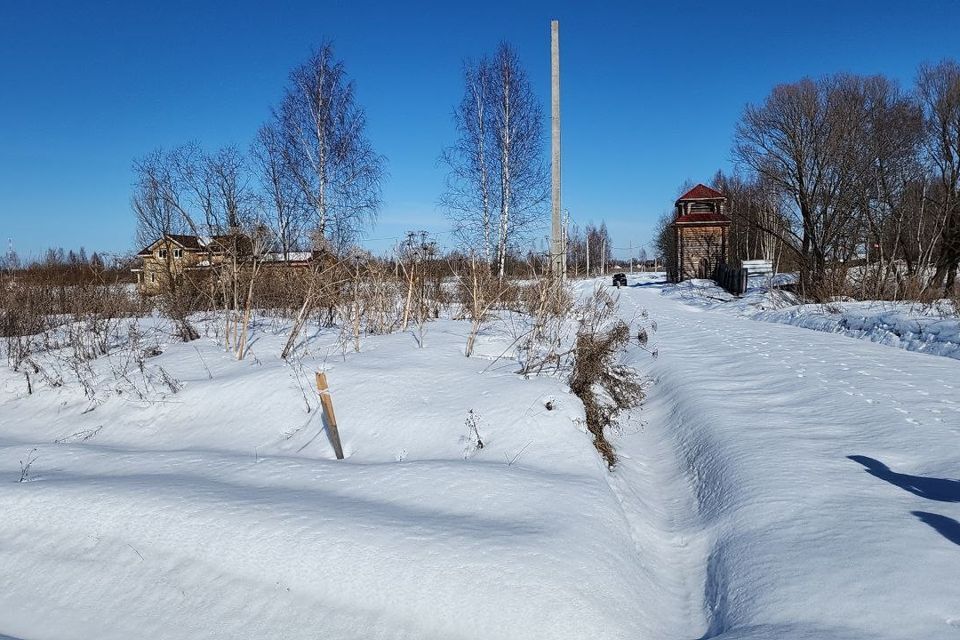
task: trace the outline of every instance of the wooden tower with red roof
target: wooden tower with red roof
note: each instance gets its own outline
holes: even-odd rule
[[[702,184],[698,184],[676,200],[676,214],[671,226],[671,246],[666,257],[667,278],[674,283],[693,278],[712,278],[719,265],[727,261],[728,243],[727,239],[730,219],[724,212],[726,200],[722,193]]]

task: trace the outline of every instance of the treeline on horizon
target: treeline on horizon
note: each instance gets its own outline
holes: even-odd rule
[[[48,248],[41,256],[30,259],[21,259],[17,252],[11,249],[0,257],[0,273],[16,274],[20,282],[55,282],[66,285],[72,285],[99,282],[130,282],[134,280],[130,270],[135,264],[135,258],[131,256],[102,255],[95,251],[89,254],[83,246],[77,250],[54,247]]]
[[[763,103],[747,105],[735,129],[732,153],[736,168],[733,174],[717,173],[713,185],[726,195],[731,219],[731,252],[736,259],[771,259],[788,269],[800,271],[803,293],[814,299],[856,294],[862,298],[933,298],[955,293],[960,255],[960,67],[954,59],[920,66],[913,85],[906,90],[884,75],[864,76],[842,73],[775,86]],[[670,250],[670,213],[661,219],[655,242],[659,251]]]

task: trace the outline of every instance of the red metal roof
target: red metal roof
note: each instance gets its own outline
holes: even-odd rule
[[[698,212],[696,213],[691,213],[677,217],[674,222],[679,224],[690,223],[729,223],[730,219],[726,216],[722,214],[711,212]]]
[[[678,198],[677,202],[688,200],[707,199],[722,199],[726,198],[723,194],[713,189],[702,184],[698,184],[683,195]]]

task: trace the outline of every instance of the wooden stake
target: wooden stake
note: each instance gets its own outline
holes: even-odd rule
[[[316,384],[320,396],[322,408],[327,420],[327,424],[328,434],[338,460],[344,459],[342,448],[330,393],[325,373],[316,372]]]

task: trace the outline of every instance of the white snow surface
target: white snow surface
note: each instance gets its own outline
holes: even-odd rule
[[[96,402],[89,400],[75,380],[57,388],[37,379],[29,396],[23,374],[0,368],[0,634],[16,638],[696,638],[908,639],[960,637],[960,362],[747,317],[663,295],[663,284],[631,275],[631,286],[620,291],[620,314],[629,319],[646,309],[658,328],[651,340],[657,359],[634,345],[625,358],[651,378],[644,407],[628,416],[612,439],[621,459],[615,473],[606,472],[581,425],[582,406],[556,377],[522,379],[504,353],[512,339],[503,326],[484,330],[476,358],[463,358],[466,323],[443,319],[429,325],[423,350],[409,333],[365,338],[361,352],[339,356],[335,334],[312,329],[300,367],[278,360],[284,329],[264,320],[254,329],[253,355],[240,363],[208,337],[185,345],[167,337],[164,323],[148,320],[164,352],[145,364],[155,383],[142,401],[109,375],[121,355],[99,358]],[[312,371],[327,370],[347,460],[336,461],[316,409]],[[485,447],[471,447],[465,420],[473,409]],[[183,384],[177,394],[159,382],[159,367]],[[20,463],[33,457],[28,480],[20,483]]]
[[[839,300],[828,304],[796,304],[796,298],[789,293],[769,288],[769,279],[756,279],[744,295],[739,298],[728,293],[711,280],[693,279],[678,284],[662,286],[664,295],[681,300],[692,305],[733,312],[757,320],[788,324],[804,328],[841,334],[907,350],[960,359],[960,315],[949,300],[941,300],[929,305],[904,302]],[[644,277],[645,282],[656,284],[662,281],[663,275],[651,274]],[[776,282],[790,281],[789,274],[778,274]]]
[[[696,306],[662,293],[663,284],[646,281],[625,292],[624,305],[643,304],[658,322],[659,357],[651,369],[657,381],[650,392],[648,432],[663,426],[696,497],[699,533],[708,539],[702,574],[708,626],[703,638],[948,638],[960,635],[960,448],[960,362],[777,323],[756,322],[719,307]]]
[[[209,338],[185,345],[160,336],[163,354],[147,361],[149,369],[161,367],[184,385],[176,395],[160,386],[148,402],[111,391],[113,380],[104,372],[98,405],[87,400],[75,382],[55,389],[35,380],[34,395],[27,395],[24,374],[3,370],[0,412],[0,510],[0,633],[23,638],[238,637],[331,638],[582,637],[602,628],[613,637],[637,637],[641,619],[620,613],[634,608],[634,594],[651,588],[636,569],[633,545],[603,468],[581,428],[582,405],[554,378],[521,379],[508,359],[489,367],[492,358],[464,358],[465,324],[446,320],[430,324],[422,350],[409,333],[366,339],[362,353],[339,356],[335,333],[317,335],[301,372],[278,359],[285,335],[265,325],[254,333],[253,354],[240,363]],[[326,368],[347,460],[336,461],[319,416],[312,371]],[[465,420],[471,408],[477,416],[484,449],[471,452]],[[500,354],[507,343],[503,336],[482,339],[478,352]],[[19,466],[35,449],[29,482],[17,483]],[[106,373],[109,363],[102,357],[96,364]]]

